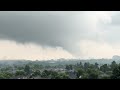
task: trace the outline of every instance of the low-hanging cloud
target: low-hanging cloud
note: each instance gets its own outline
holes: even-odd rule
[[[57,46],[62,47],[67,50],[70,51],[74,51],[75,49],[75,42],[80,39],[80,38],[84,32],[82,29],[77,29],[78,27],[85,28],[81,25],[79,25],[83,23],[80,23],[78,26],[78,19],[83,21],[79,21],[82,22],[85,20],[81,18],[83,17],[83,16],[82,12],[78,12],[77,14],[79,14],[79,18],[76,18],[77,15],[73,12],[0,12],[1,13],[0,18],[0,35],[1,39],[4,39],[15,40],[16,42],[25,43],[33,42],[44,46],[48,46],[55,47]]]
[[[1,10],[0,15],[0,39],[14,40],[15,41],[19,43],[24,43],[22,44],[29,43],[35,43],[39,45],[41,45],[45,47],[49,46],[52,47],[61,47],[71,53],[76,54],[79,52],[80,53],[81,49],[78,44],[81,40],[88,40],[99,41],[103,40],[110,41],[106,39],[110,36],[103,32],[106,28],[108,28],[103,26],[110,23],[112,23],[112,15],[114,15],[114,12],[85,12],[81,11],[77,12],[67,12],[57,11],[59,12],[53,11],[48,11],[50,12],[44,11],[37,11],[39,12],[31,11],[23,12],[19,11],[18,13],[17,11],[11,12],[13,11],[6,12],[2,12]],[[103,36],[101,35],[107,35],[105,36],[101,37]]]

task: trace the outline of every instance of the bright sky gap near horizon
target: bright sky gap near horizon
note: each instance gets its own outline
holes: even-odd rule
[[[0,59],[22,59],[39,60],[56,59],[63,58],[67,59],[76,58],[110,58],[114,55],[120,55],[120,12],[118,11],[0,11]]]

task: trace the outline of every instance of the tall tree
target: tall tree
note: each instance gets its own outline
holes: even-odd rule
[[[98,69],[99,67],[98,68],[99,64],[96,62],[95,64],[95,68]]]
[[[26,65],[24,69],[24,70],[28,76],[30,73],[30,69],[29,65]]]
[[[84,70],[80,68],[78,69],[77,70],[77,78],[78,78],[84,74]]]
[[[89,68],[88,67],[91,65],[88,63],[84,63],[84,68],[85,70]]]
[[[113,61],[110,66],[111,68],[112,71],[117,65],[115,61]]]
[[[100,69],[102,71],[105,73],[105,72],[109,71],[109,68],[107,64],[105,64],[101,66]]]
[[[93,69],[89,69],[87,70],[88,76],[88,78],[91,79],[97,79],[99,74],[97,70]]]
[[[113,79],[120,79],[120,65],[118,66],[117,66],[113,69],[111,77]]]

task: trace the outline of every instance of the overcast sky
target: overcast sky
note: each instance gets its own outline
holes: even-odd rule
[[[39,59],[39,60],[46,59],[50,59],[69,58],[110,58],[114,55],[120,55],[120,12],[118,11],[0,11],[0,59],[30,59],[34,60]]]

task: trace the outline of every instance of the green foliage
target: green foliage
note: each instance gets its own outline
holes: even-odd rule
[[[110,75],[106,74],[101,74],[103,75],[99,75],[99,79],[110,79]]]
[[[88,67],[89,69],[90,63],[86,62],[88,63],[84,63],[84,69],[86,70]]]
[[[97,63],[95,63],[95,68],[98,69],[100,68],[98,66],[100,65]]]
[[[24,67],[20,66],[16,68],[19,70],[24,70]]]
[[[30,69],[29,65],[26,65],[24,69],[25,72],[28,76],[30,73]]]
[[[66,65],[66,69],[68,70],[72,70],[73,68],[73,66],[71,65]]]
[[[15,74],[15,76],[25,76],[25,71],[21,70],[17,70]]]
[[[83,76],[82,74],[81,79],[89,79],[89,74],[87,73],[83,73]]]
[[[51,71],[45,70],[44,70],[41,75],[41,77],[43,77],[47,78],[51,73]]]
[[[69,79],[69,76],[65,73],[61,73],[53,72],[51,75],[51,79]]]
[[[92,69],[87,69],[88,77],[90,79],[97,79],[99,74],[98,70]]]
[[[111,77],[113,79],[120,79],[120,65],[119,65],[117,66],[113,69],[113,71]]]
[[[105,73],[105,72],[110,70],[107,64],[105,64],[101,66],[100,69],[102,71]]]
[[[110,66],[111,68],[112,71],[117,65],[115,61],[113,61]]]
[[[78,77],[83,76],[84,72],[84,70],[80,68],[79,68],[75,71],[77,71],[77,78],[80,78]]]
[[[38,70],[37,70],[33,72],[32,76],[41,76],[41,72]]]
[[[8,72],[4,72],[0,73],[0,79],[9,79],[14,76],[13,75],[13,74]]]
[[[83,68],[83,65],[81,61],[79,64],[78,62],[76,66],[79,68]]]
[[[43,62],[36,61],[32,61],[28,63],[21,64],[21,62],[19,62],[16,64],[10,65],[0,64],[0,79],[7,79],[22,78],[26,78],[30,79],[35,78],[35,79],[39,78],[48,79],[71,79],[69,78],[78,79],[120,79],[120,64],[118,64],[114,61],[112,61],[108,64],[98,64],[98,62],[90,63],[86,61],[83,62],[85,63],[79,62],[81,61],[72,64],[73,61],[69,61],[70,64],[66,63],[67,62],[66,60],[64,64],[63,61],[61,65],[61,61],[57,61],[57,64],[52,63],[48,65],[49,61],[46,62],[42,61]]]

